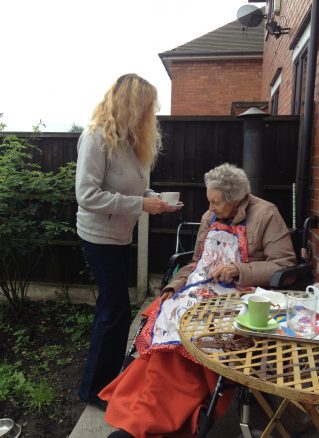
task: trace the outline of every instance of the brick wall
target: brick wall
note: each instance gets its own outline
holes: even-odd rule
[[[172,78],[172,88],[171,111],[171,115],[229,115],[231,110],[231,105],[233,101],[260,101],[261,93],[261,82],[262,60],[221,60],[219,61],[174,62],[171,70]]]
[[[289,50],[289,46],[295,36],[302,21],[312,3],[312,0],[286,0],[281,2],[282,6],[280,16],[275,18],[281,26],[291,28],[288,35],[284,35],[277,39],[270,35],[264,46],[264,60],[262,72],[262,90],[261,94],[262,100],[270,100],[270,83],[277,69],[282,67],[282,80],[280,88],[278,114],[282,115],[287,114],[291,114],[292,109],[293,81],[293,69],[292,50]],[[312,178],[312,186],[309,195],[311,199],[311,208],[309,214],[319,216],[319,58],[317,61],[317,68],[315,98],[314,130],[311,165],[309,170]],[[313,262],[316,281],[319,281],[319,230],[313,230],[311,233],[311,241],[313,252]],[[280,17],[287,17],[285,19]]]
[[[317,57],[317,72],[316,77],[315,100],[314,130],[312,157],[311,169],[312,177],[311,205],[311,214],[319,217],[319,60]],[[319,230],[317,229],[312,231],[312,238],[313,258],[314,270],[316,278],[316,281],[319,281]]]
[[[304,16],[305,16],[313,0],[286,0],[281,2],[281,9],[280,16],[276,16],[276,20],[281,27],[290,27],[289,35],[283,35],[278,39],[270,35],[264,45],[264,59],[262,73],[262,93],[261,91],[262,100],[266,100],[270,101],[270,83],[275,74],[278,67],[282,67],[282,81],[280,87],[280,92],[278,114],[282,115],[287,114],[291,114],[293,75],[292,50],[289,50],[289,46],[296,34]]]

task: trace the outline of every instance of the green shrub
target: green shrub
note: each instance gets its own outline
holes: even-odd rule
[[[26,406],[31,410],[36,410],[41,411],[45,406],[49,406],[55,401],[56,397],[56,391],[54,387],[50,385],[50,384],[47,380],[43,380],[36,384],[30,384],[27,388],[28,397],[26,399]]]
[[[21,139],[14,136],[3,137],[0,147],[0,247],[0,292],[5,296],[14,312],[19,312],[23,309],[31,274],[39,263],[45,247],[53,240],[65,233],[74,232],[68,223],[61,220],[61,210],[74,198],[75,162],[70,163],[60,168],[56,174],[42,171],[39,165],[32,161],[32,154],[36,147],[33,143],[36,137]],[[37,126],[34,132],[38,132]]]
[[[0,383],[0,401],[11,400],[20,395],[23,390],[26,380],[23,373],[15,368],[16,367],[5,362],[2,363],[0,363],[0,377],[1,375]]]
[[[2,363],[0,363],[0,373],[1,377],[0,382],[0,402],[8,400],[17,403],[17,401],[28,408],[31,412],[36,410],[41,411],[46,406],[51,406],[57,397],[57,391],[45,378],[37,382],[26,379],[25,375],[20,371],[18,370],[16,365],[11,365],[5,362]]]

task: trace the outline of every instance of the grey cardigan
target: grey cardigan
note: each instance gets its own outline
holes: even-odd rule
[[[92,134],[87,127],[82,133],[78,142],[78,154],[76,176],[76,198],[78,203],[77,222],[77,233],[83,239],[90,242],[100,244],[114,244],[123,245],[131,243],[133,229],[142,211],[143,203],[143,196],[157,196],[158,194],[151,190],[146,190],[147,184],[147,175],[130,146],[122,143],[113,154],[111,160],[108,160],[106,152],[101,151],[102,135],[100,127]]]

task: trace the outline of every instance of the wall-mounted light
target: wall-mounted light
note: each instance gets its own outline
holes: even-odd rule
[[[283,28],[274,20],[272,20],[265,25],[266,29],[269,33],[269,34],[274,36],[277,38],[284,34],[288,34],[290,29],[291,28]]]

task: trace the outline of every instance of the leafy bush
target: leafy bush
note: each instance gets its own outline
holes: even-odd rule
[[[25,378],[24,372],[19,371],[15,365],[10,365],[3,361],[0,365],[0,373],[1,377],[0,382],[0,401],[12,400],[11,401],[21,400],[21,403],[32,411],[37,410],[41,411],[44,407],[52,404],[56,399],[56,390],[47,380],[42,378],[39,382],[34,382]]]
[[[56,390],[48,381],[43,379],[37,384],[29,384],[27,390],[28,396],[26,404],[27,408],[28,407],[32,410],[38,409],[40,411],[46,406],[50,406],[54,402],[56,398]]]
[[[5,401],[5,400],[14,398],[16,395],[20,393],[24,386],[26,382],[26,380],[22,372],[17,370],[15,367],[5,362],[0,363],[0,373],[1,377],[0,382],[0,401]]]
[[[85,357],[84,353],[87,348],[92,325],[93,309],[87,305],[76,305],[59,299],[53,302],[45,301],[27,301],[21,318],[15,319],[9,310],[7,301],[0,303],[0,402],[2,413],[6,416],[23,408],[24,412],[36,415],[40,412],[46,413],[48,417],[53,418],[56,414],[56,407],[61,413],[61,403],[68,403],[66,399],[75,397],[75,389],[70,395],[70,385],[75,386]],[[69,383],[70,378],[74,381]]]
[[[93,319],[93,314],[87,315],[81,314],[80,312],[76,312],[76,313],[65,319],[66,325],[64,328],[64,332],[71,337],[71,343],[75,349],[79,349],[83,348],[83,338],[85,333],[92,327]]]
[[[32,161],[32,153],[37,147],[31,143],[36,137],[21,139],[14,136],[3,137],[0,147],[0,247],[0,292],[5,296],[14,312],[20,312],[23,308],[31,275],[38,264],[46,246],[63,233],[74,232],[70,225],[62,220],[61,210],[74,197],[75,163],[70,163],[60,168],[56,174],[42,171],[39,165]],[[37,126],[34,131],[38,131]]]

